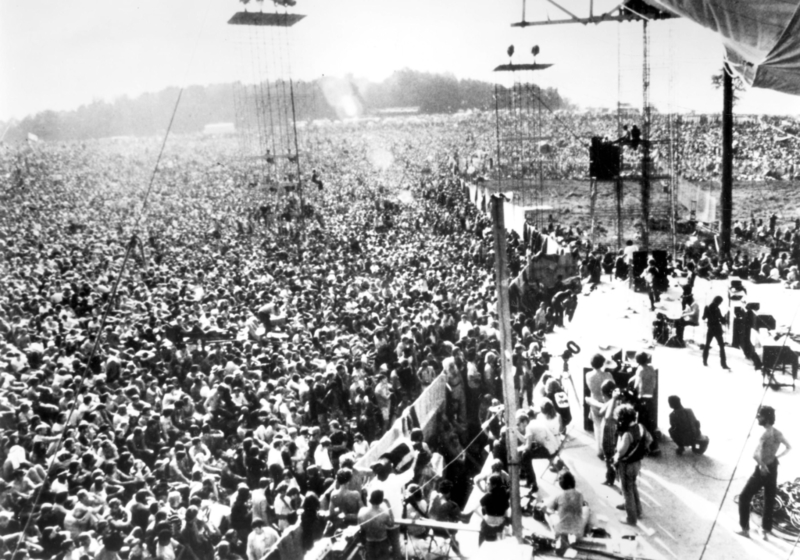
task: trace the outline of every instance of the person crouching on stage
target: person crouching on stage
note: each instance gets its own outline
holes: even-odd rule
[[[670,424],[669,434],[673,441],[677,445],[676,454],[682,455],[685,447],[690,447],[695,454],[703,454],[709,445],[709,438],[701,434],[700,427],[700,423],[696,418],[692,410],[682,406],[681,399],[677,396],[673,395],[668,398],[668,403],[672,411],[669,416]]]

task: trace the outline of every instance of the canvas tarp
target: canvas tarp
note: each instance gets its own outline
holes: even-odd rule
[[[800,0],[764,0],[754,1],[732,0],[646,0],[649,4],[693,21],[719,34],[725,47],[728,60],[732,68],[752,86],[800,95]]]

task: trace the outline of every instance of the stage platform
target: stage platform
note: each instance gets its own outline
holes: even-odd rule
[[[787,557],[794,543],[776,537],[766,542],[758,538],[746,539],[733,534],[738,528],[738,508],[734,501],[755,467],[752,457],[761,429],[756,425],[748,437],[760,401],[777,408],[776,425],[796,448],[781,460],[778,483],[794,479],[800,472],[800,440],[796,426],[800,425],[800,396],[789,388],[777,391],[761,387],[761,375],[738,349],[726,347],[729,370],[721,369],[718,348],[713,345],[707,367],[703,366],[700,345],[691,343],[684,349],[653,345],[652,324],[658,311],[675,318],[680,314],[681,279],[671,279],[671,287],[652,312],[646,293],[633,293],[623,281],[610,281],[606,274],[600,287],[580,299],[573,323],[547,336],[546,346],[555,357],[560,355],[570,340],[576,341],[583,351],[569,362],[578,395],[573,395],[573,385],[567,383],[573,417],[569,432],[571,438],[561,455],[577,477],[578,486],[596,514],[608,520],[605,527],[612,536],[630,533],[630,528],[619,521],[625,515],[614,506],[623,502],[619,489],[602,486],[605,464],[597,458],[592,434],[582,429],[582,372],[595,352],[607,354],[614,349],[651,352],[654,367],[660,371],[659,404],[659,425],[666,436],[660,457],[644,459],[639,485],[644,511],[638,537],[663,559],[699,558],[731,475],[733,480],[705,554],[704,559],[746,560]],[[680,396],[685,407],[693,408],[705,434],[710,437],[710,445],[704,456],[688,452],[680,457],[666,435],[669,426],[667,397],[674,394]],[[744,280],[749,300],[761,303],[761,312],[774,315],[778,327],[794,325],[793,332],[800,332],[800,291],[788,290],[778,284],[755,285]],[[724,296],[723,313],[727,312],[727,282],[698,279],[693,292],[701,309],[717,295]],[[687,329],[685,338],[705,342],[705,326]],[[540,487],[547,493],[555,482],[553,473],[548,473]],[[562,361],[554,357],[550,369],[561,370]],[[752,516],[751,529],[760,527],[760,518]],[[546,463],[535,461],[537,477]]]

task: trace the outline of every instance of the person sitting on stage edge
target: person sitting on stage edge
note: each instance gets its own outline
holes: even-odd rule
[[[451,498],[451,494],[453,487],[453,483],[449,480],[445,479],[440,482],[438,492],[433,492],[428,513],[430,519],[437,521],[456,523],[460,522],[461,518],[461,509]],[[451,545],[452,549],[460,558],[464,558],[460,551],[459,543],[456,539],[456,530],[438,529],[434,529],[433,533],[438,536],[446,536],[450,538]]]
[[[564,470],[559,476],[559,482],[562,492],[548,501],[546,505],[546,518],[555,535],[556,541],[555,548],[557,552],[564,550],[568,545],[567,537],[572,534],[577,538],[583,538],[590,515],[589,507],[582,494],[576,490],[576,483],[573,473]]]
[[[703,454],[709,445],[709,438],[701,434],[700,427],[700,423],[696,418],[692,410],[682,406],[681,399],[677,396],[673,395],[668,398],[668,403],[672,411],[669,418],[670,422],[669,434],[673,441],[677,445],[676,454],[682,455],[685,447],[690,447],[695,454]]]
[[[488,490],[480,500],[482,519],[479,536],[479,546],[485,541],[495,541],[503,529],[506,524],[507,515],[510,505],[510,493],[500,474],[494,472],[489,478],[489,486]]]

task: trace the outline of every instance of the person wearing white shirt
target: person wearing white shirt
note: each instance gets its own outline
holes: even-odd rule
[[[266,526],[264,520],[260,518],[254,518],[251,524],[252,530],[247,540],[247,560],[262,560],[278,541],[279,537],[278,533],[270,527]]]
[[[314,461],[317,466],[324,476],[330,476],[333,472],[334,468],[329,453],[331,442],[330,438],[324,436],[315,450],[314,455]]]

